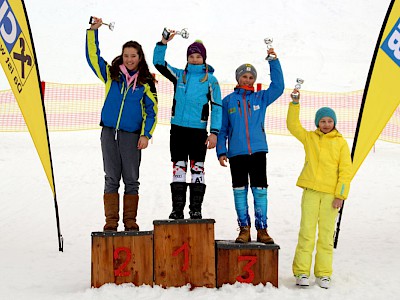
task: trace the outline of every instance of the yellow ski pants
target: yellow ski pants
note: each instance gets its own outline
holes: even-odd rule
[[[318,236],[315,259],[314,270],[314,275],[317,277],[326,276],[330,277],[332,273],[333,249],[333,242],[336,219],[338,213],[338,209],[333,208],[332,203],[335,195],[316,191],[309,189],[304,189],[301,204],[301,220],[298,241],[292,267],[294,275],[304,274],[310,277],[310,272],[312,261],[312,256],[315,245],[315,236],[318,223]]]

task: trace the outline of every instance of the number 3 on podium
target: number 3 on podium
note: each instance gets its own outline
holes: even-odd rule
[[[251,268],[257,261],[257,256],[238,256],[238,262],[244,261],[248,261],[248,263],[243,267],[243,271],[246,271],[248,274],[247,278],[245,278],[241,276],[237,276],[236,279],[238,282],[245,283],[251,283],[254,279],[255,275],[253,270]]]

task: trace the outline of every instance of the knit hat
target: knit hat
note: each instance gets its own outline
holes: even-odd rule
[[[237,82],[239,82],[239,78],[244,74],[247,73],[251,73],[256,81],[257,76],[257,72],[254,66],[250,64],[243,64],[237,68],[236,71],[236,78]]]
[[[207,56],[206,53],[206,49],[204,46],[202,41],[200,40],[196,40],[195,42],[190,45],[189,46],[187,50],[187,57],[190,57],[188,56],[195,53],[199,53],[202,57],[205,63],[205,61]]]
[[[337,119],[334,110],[328,107],[322,107],[316,112],[315,119],[315,124],[317,128],[319,125],[319,121],[324,117],[328,117],[332,118],[334,122],[334,126],[336,126]]]

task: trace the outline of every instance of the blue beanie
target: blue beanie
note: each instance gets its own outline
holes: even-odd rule
[[[316,112],[315,119],[315,124],[317,128],[319,124],[320,119],[324,117],[328,117],[332,118],[334,122],[334,126],[336,126],[337,119],[334,110],[328,107],[322,107]]]

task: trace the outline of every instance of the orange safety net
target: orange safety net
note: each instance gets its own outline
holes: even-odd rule
[[[50,83],[46,82],[44,96],[47,122],[49,131],[65,131],[99,129],[100,114],[104,99],[104,84],[70,84]],[[315,130],[314,119],[316,110],[323,106],[328,106],[336,111],[338,122],[337,129],[347,138],[354,138],[363,91],[361,90],[350,92],[318,92],[301,90],[301,122],[307,130]],[[0,132],[11,132],[28,131],[24,120],[11,90],[0,91]],[[289,135],[286,125],[286,115],[292,89],[286,89],[283,94],[277,101],[267,108],[265,123],[266,132],[270,134]],[[157,82],[156,86],[158,97],[158,124],[168,125],[170,121],[173,93],[173,84],[161,75],[156,75]],[[396,143],[400,143],[400,107],[398,107],[378,139]],[[222,98],[233,91],[235,84],[221,84]],[[258,88],[266,89],[269,85],[258,84]]]

